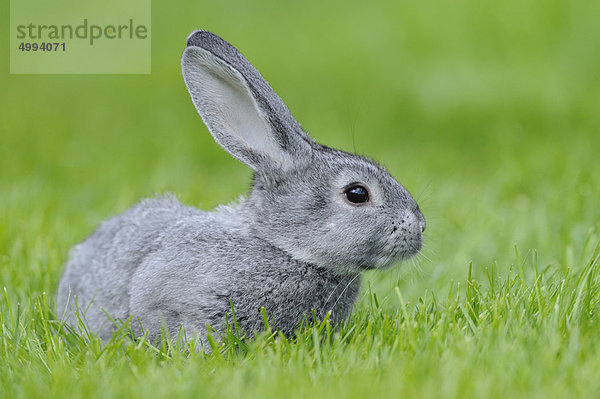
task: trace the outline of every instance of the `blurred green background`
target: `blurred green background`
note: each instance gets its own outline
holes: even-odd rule
[[[475,278],[483,279],[485,268],[493,265],[504,276],[512,265],[532,258],[535,249],[538,265],[554,264],[563,269],[581,263],[600,226],[600,160],[600,2],[586,1],[434,1],[337,2],[211,1],[152,3],[152,73],[148,75],[8,75],[8,58],[2,57],[0,103],[0,282],[19,298],[55,291],[70,247],[90,234],[100,221],[125,209],[141,198],[168,191],[176,193],[183,203],[206,209],[233,200],[248,189],[250,171],[215,144],[190,101],[181,77],[179,61],[187,35],[195,29],[208,29],[222,36],[243,52],[277,91],[306,130],[320,143],[369,156],[385,165],[416,197],[429,223],[422,257],[388,272],[368,274],[368,283],[383,296],[398,284],[411,300],[426,290],[444,295],[451,281],[465,278],[470,260]],[[8,16],[8,2],[2,2],[0,15]],[[8,26],[1,30],[4,44],[8,42]]]

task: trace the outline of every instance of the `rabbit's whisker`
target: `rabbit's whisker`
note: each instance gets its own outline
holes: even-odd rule
[[[332,307],[332,313],[335,308],[335,307],[344,294],[348,288],[355,280],[360,274],[361,273],[357,273],[350,281],[345,287],[344,289],[338,297]]]
[[[318,314],[320,318],[325,316],[321,316],[325,310],[327,305],[327,304],[340,285],[345,282],[345,281],[349,276],[344,276],[340,281],[335,287],[324,302]]]

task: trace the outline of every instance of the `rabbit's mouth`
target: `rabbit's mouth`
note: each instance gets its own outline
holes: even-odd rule
[[[390,236],[390,237],[386,242],[382,251],[375,261],[373,265],[366,268],[361,265],[362,270],[379,269],[384,270],[390,268],[396,264],[411,258],[418,254],[422,246],[422,241],[421,237],[404,239]]]

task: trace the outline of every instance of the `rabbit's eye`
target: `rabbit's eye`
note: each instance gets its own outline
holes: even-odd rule
[[[345,192],[346,198],[352,203],[366,203],[369,199],[369,195],[367,190],[364,186],[356,185],[348,188]]]

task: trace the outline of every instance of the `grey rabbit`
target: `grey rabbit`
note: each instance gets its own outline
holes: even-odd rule
[[[365,270],[387,268],[396,262],[413,256],[421,250],[425,220],[416,202],[405,188],[373,160],[318,144],[305,132],[267,82],[240,52],[217,35],[206,31],[195,31],[188,37],[181,61],[183,77],[195,107],[217,143],[254,171],[252,189],[238,204],[217,207],[212,213],[183,205],[170,195],[143,200],[125,212],[106,221],[87,239],[73,248],[58,290],[57,307],[68,323],[74,323],[75,303],[92,331],[105,340],[110,339],[116,328],[115,320],[124,320],[132,316],[136,326],[141,324],[151,340],[159,337],[163,326],[174,336],[183,327],[187,337],[205,337],[209,326],[221,332],[231,319],[232,303],[239,328],[247,334],[264,329],[261,307],[265,308],[270,324],[285,334],[291,334],[305,316],[323,318],[330,310],[332,323],[338,323],[349,315],[361,287],[360,273]]]

